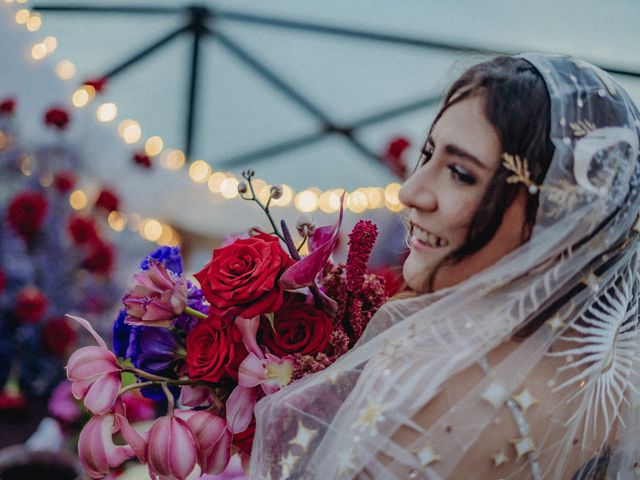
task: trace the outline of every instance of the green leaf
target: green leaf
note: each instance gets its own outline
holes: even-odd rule
[[[275,332],[275,318],[274,313],[266,313],[265,315],[268,320],[273,331]]]

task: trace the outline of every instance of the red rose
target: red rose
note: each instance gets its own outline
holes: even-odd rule
[[[229,313],[249,318],[260,314],[277,311],[282,303],[283,292],[278,282],[280,275],[294,262],[280,245],[278,238],[271,234],[261,233],[247,239],[238,239],[231,244],[213,251],[213,258],[202,270],[195,275],[201,286],[205,297],[211,305],[210,310],[220,317]]]
[[[61,130],[65,129],[69,121],[69,116],[67,112],[63,109],[59,108],[52,108],[46,112],[45,117],[45,124],[55,127]]]
[[[83,245],[89,243],[95,243],[99,241],[96,228],[92,220],[78,215],[74,215],[70,217],[68,224],[68,230],[72,239],[76,244]]]
[[[43,193],[35,191],[25,191],[15,196],[11,201],[8,208],[7,219],[10,226],[27,241],[31,239],[40,229],[44,221],[48,207],[48,203],[46,197]]]
[[[0,116],[8,115],[12,115],[14,113],[16,101],[12,98],[7,98],[1,101],[0,102]]]
[[[280,357],[294,354],[313,355],[324,351],[334,328],[332,321],[324,312],[306,303],[304,295],[289,294],[285,296],[282,307],[275,313],[274,320],[275,333],[268,320],[263,318],[261,322],[259,343],[268,348],[271,353]]]
[[[404,152],[410,145],[409,140],[403,137],[395,137],[388,145],[386,151],[383,157],[388,165],[397,176],[404,178],[406,171],[406,165],[403,156]]]
[[[114,260],[114,253],[112,247],[109,245],[101,242],[97,242],[87,258],[84,259],[83,265],[89,272],[96,274],[109,274],[112,268]]]
[[[107,189],[103,189],[100,193],[95,203],[96,206],[104,209],[110,212],[117,210],[119,205],[119,199],[112,191]]]
[[[144,168],[151,168],[152,165],[151,160],[149,156],[143,153],[136,153],[133,158],[135,163],[139,165]]]
[[[238,367],[247,354],[246,349],[242,343],[242,336],[237,326],[231,322],[227,323],[211,317],[201,322],[189,332],[186,342],[187,346],[186,363],[188,367],[189,377],[194,380],[201,380],[213,382],[217,382],[225,375],[237,379]]]
[[[64,357],[69,350],[75,343],[77,339],[77,332],[70,326],[65,317],[58,317],[53,319],[52,319],[44,326],[42,334],[43,336],[43,342],[48,351],[58,357]]]
[[[251,421],[248,427],[242,432],[233,435],[232,443],[244,453],[250,455],[252,450],[252,446],[254,438],[256,426],[256,421],[254,416]]]
[[[24,287],[18,294],[16,301],[16,306],[15,311],[18,318],[25,323],[35,323],[41,320],[45,315],[48,305],[48,300],[40,290],[34,287]]]
[[[56,174],[53,181],[55,188],[61,193],[67,193],[72,189],[75,184],[75,177],[72,172],[66,171],[61,171]]]

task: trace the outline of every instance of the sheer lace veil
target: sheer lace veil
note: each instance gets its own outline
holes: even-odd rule
[[[639,111],[622,88],[609,75],[593,65],[566,56],[522,55],[543,76],[551,102],[551,138],[556,150],[543,184],[538,186],[539,208],[530,240],[491,267],[453,287],[430,294],[389,302],[375,315],[357,346],[327,370],[303,379],[260,401],[256,407],[257,427],[251,462],[252,479],[299,478],[457,478],[471,457],[479,470],[494,472],[490,478],[604,478],[621,479],[640,478],[640,328],[638,317],[638,236],[636,224],[640,207]],[[525,326],[540,325],[516,343],[509,340]],[[480,372],[462,386],[454,381],[467,370]],[[438,415],[423,414],[429,405],[438,401]],[[500,422],[510,422],[505,438],[500,437]],[[494,353],[507,341],[511,346],[498,355]],[[528,176],[522,164],[514,175]],[[483,438],[492,438],[496,445],[483,445]]]

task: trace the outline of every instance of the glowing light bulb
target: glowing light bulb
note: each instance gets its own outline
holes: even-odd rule
[[[162,225],[158,220],[150,218],[152,219],[145,219],[142,223],[140,229],[142,236],[148,240],[156,242],[161,236],[162,234]]]
[[[53,36],[48,36],[41,42],[44,44],[48,54],[52,53],[56,50],[57,46],[57,39]]]
[[[398,212],[404,208],[399,200],[398,195],[401,185],[397,183],[391,183],[386,187],[384,192],[385,200],[385,206],[390,210],[394,212]]]
[[[30,32],[34,32],[38,31],[41,27],[41,23],[42,23],[40,16],[36,14],[32,15],[26,22],[26,27]]]
[[[384,190],[379,187],[372,187],[367,189],[366,193],[368,202],[368,207],[371,209],[376,209],[382,207],[384,203]]]
[[[186,159],[184,153],[180,150],[175,149],[169,151],[162,157],[160,162],[162,166],[171,170],[177,170],[183,167],[185,163]]]
[[[88,202],[87,195],[81,190],[76,190],[71,193],[69,198],[69,202],[72,208],[76,210],[82,210],[87,206]]]
[[[304,212],[311,212],[315,211],[318,207],[318,193],[309,189],[301,192],[296,195],[294,203],[297,210]]]
[[[237,188],[239,183],[238,179],[232,177],[228,177],[220,184],[220,192],[223,197],[229,199],[235,198],[238,194]]]
[[[161,235],[159,237],[156,242],[160,245],[169,245],[175,236],[176,235],[174,229],[170,225],[164,224],[162,227]]]
[[[76,72],[75,65],[68,60],[64,59],[57,63],[56,68],[56,73],[60,78],[64,80],[68,80],[74,77]]]
[[[155,156],[159,155],[162,151],[164,146],[162,138],[158,136],[149,137],[145,143],[145,153],[150,156]]]
[[[28,9],[21,9],[16,12],[15,19],[15,21],[19,24],[26,24],[32,15]]]
[[[128,221],[129,229],[135,232],[136,230],[137,232],[140,227],[142,220],[140,215],[136,213],[130,213],[128,216]]]
[[[367,207],[368,201],[366,195],[360,189],[350,193],[347,198],[347,208],[351,211],[355,213],[361,213],[365,211]]]
[[[39,180],[40,184],[44,187],[49,187],[53,182],[53,178],[54,180],[53,174],[50,172],[49,172],[42,174]]]
[[[197,183],[202,183],[207,182],[211,174],[211,168],[209,164],[203,160],[196,160],[190,165],[189,170],[189,175],[192,180]]]
[[[209,178],[208,182],[208,186],[209,190],[213,193],[221,193],[221,188],[223,181],[228,177],[222,172],[214,172]]]
[[[108,122],[112,121],[116,118],[117,114],[117,106],[113,103],[104,103],[97,108],[96,112],[96,116],[99,121],[104,122]]]
[[[36,60],[40,60],[44,58],[45,57],[47,53],[45,45],[42,43],[36,43],[32,48],[31,53],[32,57]]]
[[[95,90],[92,86],[84,85],[76,90],[72,96],[72,102],[74,106],[80,108],[86,106],[95,96]]]
[[[119,232],[123,231],[127,223],[127,218],[125,214],[121,212],[117,211],[113,211],[109,213],[107,220],[110,227],[115,231]]]
[[[124,120],[119,126],[119,131],[121,136],[126,143],[131,144],[135,143],[140,140],[142,135],[142,131],[140,126],[138,122],[131,120]]]

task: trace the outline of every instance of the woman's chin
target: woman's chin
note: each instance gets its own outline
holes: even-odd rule
[[[411,256],[409,256],[403,266],[403,278],[407,286],[413,291],[419,293],[426,293],[429,289],[429,279],[430,269],[426,265],[422,265],[417,262],[412,261]]]

